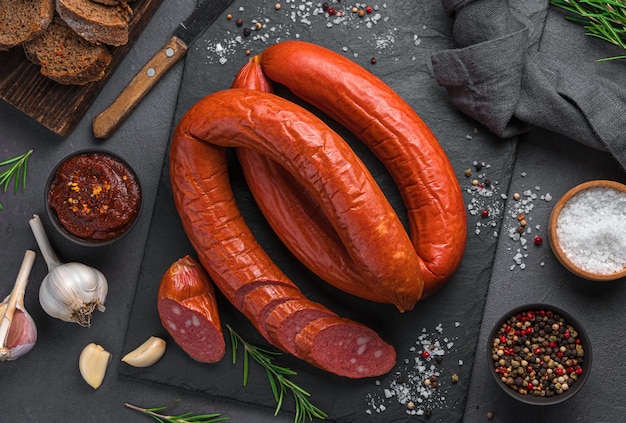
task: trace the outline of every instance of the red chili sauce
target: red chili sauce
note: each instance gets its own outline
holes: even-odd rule
[[[73,156],[59,166],[50,187],[48,198],[49,205],[56,215],[60,224],[72,235],[85,240],[102,241],[113,239],[126,231],[134,222],[138,215],[141,202],[141,194],[139,185],[133,172],[123,163],[107,154],[97,153],[86,153]]]

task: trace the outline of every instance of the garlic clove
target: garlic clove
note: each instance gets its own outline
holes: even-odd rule
[[[29,275],[35,259],[35,254],[32,250],[27,250],[22,263],[13,289],[11,293],[0,305],[0,362],[14,360],[22,356],[31,350],[35,345],[37,338],[37,328],[34,321],[24,307],[24,297]]]
[[[31,316],[26,312],[18,308],[15,312],[7,337],[4,349],[0,348],[0,361],[3,361],[5,351],[7,360],[14,360],[22,356],[31,350],[35,345],[37,338],[37,332],[35,324]]]
[[[152,336],[138,347],[124,356],[121,361],[135,367],[147,367],[153,365],[162,357],[165,352],[166,346],[166,342],[158,337]]]
[[[106,373],[107,368],[112,355],[101,346],[94,343],[89,343],[82,351],[79,358],[79,369],[82,377],[92,388],[97,389],[101,386]]]

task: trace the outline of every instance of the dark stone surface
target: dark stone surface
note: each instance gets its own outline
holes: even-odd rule
[[[314,14],[316,6],[300,0],[282,2],[282,9],[275,11],[274,2],[254,1],[231,5],[232,21],[220,18],[190,50],[185,65],[181,61],[152,91],[108,141],[94,140],[90,120],[113,101],[114,98],[157,49],[169,38],[169,33],[193,8],[193,1],[164,1],[152,21],[72,135],[64,139],[50,133],[7,104],[0,104],[0,161],[34,147],[25,191],[0,193],[0,230],[4,248],[0,250],[5,275],[0,282],[0,295],[8,295],[25,250],[34,249],[38,254],[26,294],[26,305],[39,327],[39,342],[28,355],[0,366],[4,389],[2,421],[147,421],[148,418],[124,407],[124,401],[150,408],[181,401],[170,411],[215,412],[230,417],[230,421],[293,422],[291,401],[277,417],[263,372],[251,365],[251,378],[246,388],[241,385],[241,357],[231,366],[228,356],[215,367],[190,362],[172,343],[162,361],[148,369],[132,369],[120,362],[122,356],[152,334],[163,333],[151,298],[162,273],[179,256],[190,251],[181,235],[168,196],[167,175],[161,173],[171,129],[186,109],[203,95],[229,86],[235,73],[247,61],[246,48],[255,53],[283,38],[313,41],[347,55],[376,74],[401,94],[433,130],[451,159],[468,205],[493,210],[487,221],[468,211],[468,242],[465,260],[448,286],[413,312],[398,317],[395,311],[375,306],[333,292],[333,289],[319,284],[286,254],[258,218],[253,224],[287,273],[303,280],[304,290],[341,313],[370,323],[398,349],[397,371],[378,380],[348,381],[326,375],[285,356],[285,363],[298,371],[297,381],[312,394],[312,402],[330,413],[329,421],[485,421],[487,411],[494,411],[498,421],[514,421],[532,415],[533,421],[561,421],[561,416],[616,422],[624,369],[614,363],[622,341],[614,328],[622,324],[620,283],[589,283],[570,276],[553,257],[547,242],[536,250],[531,244],[524,259],[525,269],[510,269],[519,243],[505,235],[510,224],[509,204],[501,195],[541,187],[541,193],[551,192],[552,202],[536,200],[532,225],[538,224],[545,237],[547,218],[556,198],[577,183],[594,178],[611,178],[624,182],[626,177],[610,156],[537,130],[519,140],[499,140],[484,128],[451,108],[444,90],[436,84],[430,68],[430,53],[453,46],[450,21],[437,1],[378,3],[380,18],[369,26],[348,11],[343,21]],[[79,149],[100,146],[124,156],[135,168],[143,182],[145,202],[141,219],[130,235],[106,248],[78,249],[53,232],[49,223],[43,219],[55,249],[63,260],[85,262],[102,270],[110,284],[106,313],[95,315],[90,329],[49,318],[38,304],[37,287],[47,271],[27,222],[34,212],[44,217],[43,186],[50,171],[62,157]],[[576,315],[589,329],[595,349],[594,371],[580,395],[589,396],[549,410],[538,410],[512,403],[488,377],[482,352],[485,334],[499,314],[521,302],[552,301]],[[441,388],[427,398],[415,390],[425,416],[409,417],[397,396],[386,399],[384,389],[391,389],[392,382],[406,387],[412,374],[419,383],[433,364],[441,372]],[[114,355],[102,387],[95,392],[80,378],[78,357],[83,347],[92,341],[102,345]],[[445,348],[444,361],[427,363],[427,369],[420,374],[412,368],[421,346],[415,344],[421,334],[428,342],[439,340]],[[463,175],[475,160],[489,165],[474,176],[491,179],[494,195],[487,197],[471,189],[471,179]],[[262,344],[261,338],[223,301],[224,319],[252,341]],[[398,201],[381,167],[360,150],[395,205]],[[243,186],[234,179],[246,214],[256,213]],[[261,21],[263,28],[243,37],[243,28]],[[459,374],[459,383],[450,383],[451,374]],[[234,22],[243,17],[244,27]]]

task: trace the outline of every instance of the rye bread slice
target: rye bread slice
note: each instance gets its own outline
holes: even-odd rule
[[[128,42],[129,30],[129,22],[133,12],[129,5],[124,2],[114,6],[102,4],[89,0],[56,0],[56,10],[65,22],[80,35],[89,41],[96,43],[101,43],[116,46],[124,45]]]
[[[45,32],[35,39],[23,44],[26,57],[32,62],[41,66],[41,74],[59,83],[66,85],[83,85],[100,79],[105,75],[105,71],[112,59],[111,54],[105,46],[89,42],[72,30],[56,13],[51,23]]]
[[[0,0],[0,50],[8,50],[36,37],[46,29],[52,20],[55,6],[54,0]]]

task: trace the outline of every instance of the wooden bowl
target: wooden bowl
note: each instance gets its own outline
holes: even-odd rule
[[[585,190],[596,188],[612,188],[621,192],[626,193],[626,185],[614,181],[606,180],[592,180],[576,186],[563,195],[555,205],[550,216],[548,229],[550,246],[559,262],[572,273],[584,279],[596,281],[607,281],[614,280],[626,277],[626,267],[621,270],[611,273],[595,273],[584,269],[574,263],[565,253],[562,248],[559,238],[557,228],[557,224],[559,216],[564,206],[576,195]]]

